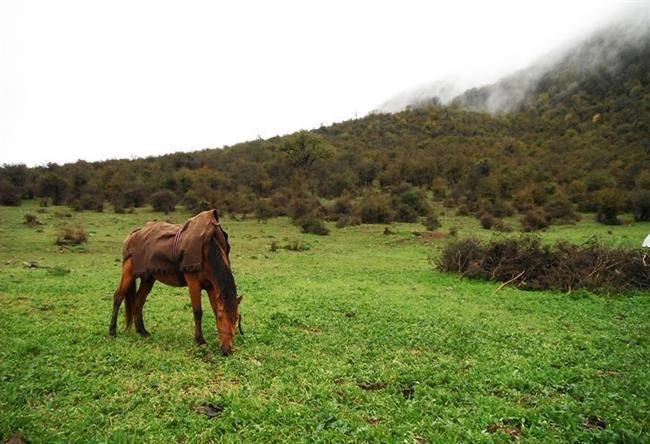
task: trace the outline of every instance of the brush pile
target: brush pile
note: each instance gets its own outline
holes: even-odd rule
[[[549,289],[567,291],[582,288],[590,289],[641,290],[650,290],[650,257],[643,250],[604,246],[593,239],[579,246],[562,241],[551,246],[542,244],[539,238],[525,236],[517,239],[500,239],[485,243],[475,238],[469,238],[453,241],[447,244],[436,264],[439,270],[459,273],[465,277],[504,282],[525,290],[544,290]]]

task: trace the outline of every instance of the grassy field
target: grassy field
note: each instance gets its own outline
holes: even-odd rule
[[[119,279],[121,242],[132,229],[153,218],[183,222],[189,215],[180,212],[167,216],[140,209],[134,214],[74,213],[64,207],[51,207],[41,214],[31,202],[20,208],[0,207],[0,440],[18,433],[31,442],[196,442],[275,441],[310,442],[507,442],[514,438],[528,442],[648,442],[649,436],[650,364],[648,349],[650,301],[648,294],[616,294],[525,292],[507,287],[493,295],[499,284],[464,280],[432,270],[428,258],[436,254],[445,239],[429,240],[411,234],[423,229],[421,225],[394,224],[395,235],[384,235],[382,225],[335,229],[326,237],[302,234],[284,218],[267,222],[223,220],[233,247],[231,258],[240,292],[246,295],[241,307],[245,337],[237,337],[235,352],[228,358],[220,357],[212,313],[204,296],[204,331],[209,345],[200,347],[193,343],[193,319],[186,290],[156,285],[145,307],[145,321],[152,336],[145,340],[132,331],[107,339],[113,292]],[[606,242],[639,245],[650,229],[650,223],[607,227],[586,221],[573,226],[552,227],[541,235],[550,240],[564,238],[578,243],[598,234]],[[92,236],[83,247],[61,248],[53,244],[60,226],[80,222]],[[443,217],[442,233],[457,225],[460,236],[476,233],[491,237],[474,219]],[[308,251],[269,250],[274,239],[280,247],[295,239],[309,246]],[[32,229],[23,224],[24,213],[35,213],[44,225]],[[211,419],[197,410],[205,404],[213,405],[217,416]],[[39,268],[24,267],[27,261],[38,262]]]

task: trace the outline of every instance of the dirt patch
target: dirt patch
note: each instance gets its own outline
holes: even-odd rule
[[[344,315],[348,318],[352,318],[356,317],[356,312],[352,311],[348,312]]]
[[[378,418],[370,417],[365,417],[364,420],[369,424],[374,426],[380,423],[380,421]]]
[[[435,231],[426,231],[421,233],[420,237],[422,242],[428,242],[437,240],[442,239],[448,236],[448,234],[443,232]]]
[[[602,430],[606,429],[607,425],[605,421],[597,415],[591,415],[583,420],[582,424],[585,428],[598,430]]]
[[[521,427],[519,423],[516,419],[508,418],[503,418],[500,423],[493,423],[488,425],[486,429],[487,432],[492,434],[501,431],[505,433],[513,440],[517,439],[521,436],[522,432]]]
[[[415,390],[413,387],[409,386],[407,387],[403,387],[400,391],[400,392],[404,398],[408,400],[412,398],[415,392]]]
[[[16,433],[12,435],[7,439],[6,444],[26,444],[27,442],[20,433]]]
[[[202,404],[196,407],[195,406],[195,411],[206,416],[210,419],[212,419],[218,416],[222,413],[224,409],[222,405],[216,404],[211,404],[205,403],[207,404]]]
[[[380,390],[386,387],[388,385],[384,382],[363,382],[356,384],[362,389],[368,391],[373,391]]]

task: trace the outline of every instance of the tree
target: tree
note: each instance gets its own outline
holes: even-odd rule
[[[68,186],[65,180],[56,173],[50,171],[45,173],[40,179],[38,183],[38,195],[42,197],[47,197],[51,198],[54,205],[58,205],[63,202]]]
[[[314,133],[303,130],[286,137],[281,146],[281,150],[287,157],[292,167],[296,168],[303,173],[305,178],[309,178],[313,166],[318,160],[327,158],[331,156],[332,150],[329,144],[320,136]]]
[[[171,191],[167,190],[161,190],[154,193],[151,197],[151,203],[155,211],[163,212],[166,214],[175,210],[176,201],[176,197]]]

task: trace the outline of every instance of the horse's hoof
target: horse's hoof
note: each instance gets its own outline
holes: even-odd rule
[[[108,338],[111,339],[115,338],[116,336],[116,331],[114,330],[109,330],[108,334]]]
[[[206,340],[202,337],[198,338],[195,338],[196,343],[199,345],[203,345],[207,344]]]
[[[151,334],[147,331],[141,331],[143,332],[138,332],[140,336],[144,338],[148,338],[150,335]]]

